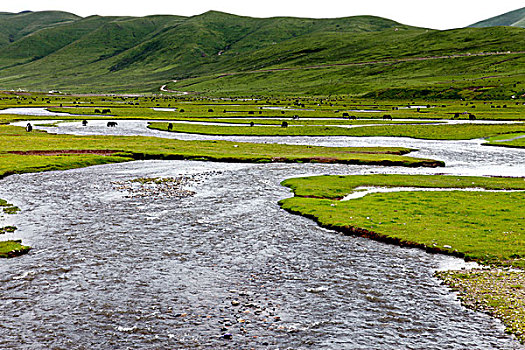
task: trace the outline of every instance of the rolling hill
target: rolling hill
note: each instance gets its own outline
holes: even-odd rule
[[[513,26],[518,27],[525,28],[525,7],[520,9],[519,9],[497,16],[475,23],[469,27],[480,28],[498,26]]]
[[[74,92],[158,92],[161,85],[168,83],[168,89],[196,91],[214,95],[289,94],[345,94],[393,97],[426,95],[436,97],[508,98],[525,94],[521,83],[525,69],[525,29],[512,27],[470,28],[442,31],[406,26],[391,20],[370,16],[362,16],[331,19],[317,19],[282,17],[268,18],[243,17],[215,11],[210,11],[197,16],[187,17],[174,16],[112,17],[91,16],[83,18],[64,12],[27,12],[19,14],[0,14],[0,32],[6,39],[0,38],[0,89],[55,90]]]
[[[19,13],[0,13],[0,49],[23,37],[43,29],[55,27],[59,25],[72,22],[78,20],[80,17],[70,13],[57,11],[49,11],[35,12],[26,11]]]

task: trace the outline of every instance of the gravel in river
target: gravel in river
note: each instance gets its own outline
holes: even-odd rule
[[[232,164],[179,161],[148,161],[98,166],[61,172],[17,175],[0,180],[0,196],[23,210],[9,220],[18,227],[17,237],[33,247],[31,253],[19,259],[10,259],[0,264],[0,318],[0,348],[35,349],[126,349],[217,348],[240,349],[520,349],[521,345],[506,334],[500,322],[486,315],[463,308],[457,298],[432,275],[440,267],[461,267],[462,260],[398,247],[360,238],[341,236],[320,228],[308,219],[289,214],[279,208],[277,201],[292,194],[278,182],[292,176],[332,173],[351,174],[381,172],[385,168],[318,164]],[[176,178],[193,176],[200,181],[185,181],[183,189],[195,193],[190,196],[131,196],[114,184],[140,178]],[[425,169],[402,169],[403,172],[417,172]]]

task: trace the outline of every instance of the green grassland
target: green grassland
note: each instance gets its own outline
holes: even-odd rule
[[[464,188],[482,188],[495,190],[512,189],[525,189],[525,182],[523,178],[486,178],[443,176],[372,175],[368,176],[327,176],[285,180],[282,184],[293,189],[296,196],[280,201],[281,206],[288,211],[313,218],[322,226],[331,228],[350,234],[354,234],[403,245],[421,247],[430,251],[438,251],[453,254],[484,263],[525,267],[525,259],[524,230],[521,224],[524,214],[521,204],[525,196],[524,192],[464,192],[458,190]],[[459,191],[375,193],[367,195],[361,198],[344,201],[337,200],[350,193],[360,186],[395,187],[453,188]]]
[[[73,136],[67,135],[56,135],[39,132],[26,133],[23,128],[11,126],[0,126],[0,176],[16,173],[63,169],[115,162],[129,161],[135,159],[183,159],[246,162],[336,162],[354,164],[376,164],[410,166],[442,166],[441,162],[404,156],[410,149],[400,148],[379,148],[323,147],[284,145],[239,143],[220,141],[190,141],[170,140],[148,137]],[[67,152],[57,155],[48,153],[55,150],[64,151],[83,151],[87,153],[75,153]],[[114,151],[113,153],[101,155],[86,151]],[[38,155],[32,151],[49,151]],[[13,151],[26,152],[22,154],[8,153]]]
[[[525,124],[511,125],[474,125],[470,124],[456,125],[385,125],[366,126],[357,128],[343,128],[331,126],[321,126],[293,125],[287,128],[264,126],[227,126],[205,125],[186,123],[184,124],[174,124],[172,132],[203,134],[214,135],[239,135],[262,136],[370,136],[405,137],[424,139],[449,140],[473,139],[493,136],[506,133],[519,132],[525,132]],[[153,123],[149,124],[149,128],[168,131],[168,123]]]
[[[510,100],[514,95],[517,99],[525,93],[523,82],[525,62],[524,54],[515,54],[508,57],[494,56],[480,56],[432,59],[424,60],[371,62],[367,64],[348,64],[337,66],[326,65],[314,68],[296,68],[284,70],[241,72],[230,75],[219,74],[187,79],[168,84],[168,88],[172,90],[198,92],[210,95],[241,95],[249,96],[254,91],[264,95],[346,95],[387,99],[443,99]]]

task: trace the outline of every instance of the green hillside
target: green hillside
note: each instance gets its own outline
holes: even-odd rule
[[[31,34],[37,31],[78,20],[80,17],[70,13],[55,11],[49,11],[35,12],[26,11],[18,13],[0,13],[0,49],[14,42],[23,37]]]
[[[507,99],[525,94],[522,82],[525,69],[523,49],[525,45],[525,29],[509,27],[471,28],[443,31],[412,27],[379,17],[363,16],[332,19],[317,19],[282,17],[270,18],[252,18],[212,11],[196,16],[101,17],[95,16],[83,18],[60,12],[13,14],[0,14],[6,18],[17,17],[17,23],[24,23],[19,17],[30,16],[34,19],[31,29],[20,24],[12,42],[4,44],[0,53],[0,89],[57,90],[72,92],[156,92],[166,83],[168,89],[193,91],[216,95],[291,94],[345,94],[395,98],[427,97],[444,98],[450,97],[495,98]],[[13,20],[2,27],[14,28]]]
[[[8,67],[13,65],[27,63],[44,57],[72,43],[78,39],[108,22],[108,18],[94,16],[85,20],[78,20],[70,22],[44,30],[36,31],[17,40],[0,51],[0,62],[2,62],[2,68]]]
[[[525,28],[525,7],[520,9],[516,10],[494,17],[475,23],[469,27],[483,28],[481,27],[504,26],[513,26],[518,27]]]

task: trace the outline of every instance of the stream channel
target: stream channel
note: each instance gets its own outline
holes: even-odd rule
[[[169,133],[145,129],[145,121],[120,121],[117,128],[106,128],[102,122],[90,121],[88,127],[81,127],[78,122],[43,129],[60,133],[139,135],[171,137],[186,139],[226,139],[236,141],[300,143],[339,146],[389,145],[419,148],[411,155],[445,160],[447,167],[435,169],[321,164],[240,164],[185,161],[140,161],[55,172],[15,175],[0,180],[0,197],[20,207],[23,212],[4,218],[4,223],[18,226],[18,232],[5,235],[5,239],[19,238],[34,249],[26,256],[2,261],[0,265],[0,348],[35,349],[168,349],[186,348],[217,349],[523,349],[521,345],[504,331],[504,327],[497,319],[463,308],[455,295],[432,276],[435,270],[463,268],[467,265],[463,260],[339,234],[318,227],[313,221],[281,210],[276,202],[292,194],[279,183],[289,177],[320,174],[369,174],[378,173],[484,175],[524,176],[524,150],[482,146],[482,140],[460,141],[430,141],[386,138],[312,137],[279,138],[215,137]],[[126,181],[141,177],[183,177],[182,187],[193,195],[169,196],[159,188],[144,196],[137,194]]]

